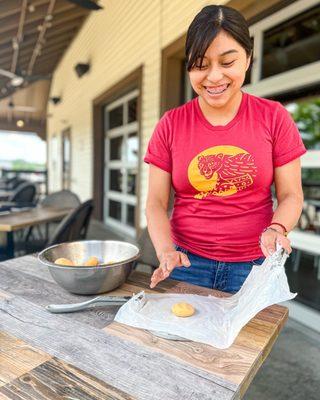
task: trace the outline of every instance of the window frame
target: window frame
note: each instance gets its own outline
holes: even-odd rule
[[[104,221],[106,225],[112,227],[116,230],[133,237],[137,236],[137,229],[131,226],[126,223],[127,219],[127,204],[136,207],[138,204],[138,192],[136,195],[115,191],[109,190],[110,183],[109,180],[109,171],[113,169],[123,169],[123,177],[122,188],[127,186],[127,181],[128,171],[135,168],[138,170],[139,164],[139,156],[137,159],[136,163],[125,160],[110,160],[110,139],[121,136],[123,137],[122,146],[126,146],[128,138],[131,133],[136,133],[138,140],[138,149],[139,147],[139,129],[138,114],[136,121],[128,123],[128,102],[134,98],[138,99],[140,93],[138,89],[136,89],[108,104],[104,107],[105,125],[104,131],[105,137],[105,160],[104,169],[105,173],[104,188]],[[123,105],[123,110],[124,114],[123,125],[108,130],[108,122],[107,113],[120,106]],[[109,216],[109,200],[113,200],[121,203],[121,221],[114,219]]]
[[[263,50],[263,35],[265,31],[273,28],[291,18],[315,6],[320,4],[320,0],[299,0],[284,8],[249,27],[250,34],[254,39],[254,47],[253,51],[254,57],[251,74],[251,83],[242,87],[247,92],[254,95],[263,97],[274,96],[287,92],[312,85],[320,82],[320,61],[318,61],[281,73],[262,79],[261,77]],[[302,168],[320,168],[320,150],[310,150],[301,158]]]

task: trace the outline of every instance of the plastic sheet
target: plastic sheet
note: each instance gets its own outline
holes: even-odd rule
[[[138,328],[161,332],[165,334],[174,335],[194,341],[207,344],[223,349],[231,346],[241,329],[260,311],[273,304],[293,299],[296,295],[290,292],[284,266],[287,254],[280,248],[260,265],[254,266],[242,287],[237,293],[229,297],[204,296],[189,294],[147,294],[140,292],[120,308],[115,317],[115,321]],[[178,302],[186,302],[192,304],[197,311],[192,317],[182,318],[175,316],[171,311],[172,305]]]

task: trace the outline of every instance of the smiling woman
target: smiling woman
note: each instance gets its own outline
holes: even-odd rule
[[[157,125],[150,141],[144,161],[150,164],[149,187],[146,210],[149,232],[160,263],[151,280],[151,288],[170,275],[175,279],[232,293],[239,290],[253,267],[258,266],[280,245],[290,254],[291,248],[287,234],[296,224],[301,213],[303,198],[301,184],[300,157],[306,151],[296,126],[289,113],[280,103],[243,93],[241,89],[252,58],[252,46],[246,21],[238,11],[229,7],[212,5],[203,8],[195,17],[187,31],[186,48],[187,69],[192,88],[198,96],[181,106],[166,112]],[[175,196],[172,216],[170,222],[167,216],[170,186],[173,186]],[[273,210],[271,187],[275,183],[278,206]]]

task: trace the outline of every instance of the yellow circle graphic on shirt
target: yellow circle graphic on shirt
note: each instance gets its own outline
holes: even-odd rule
[[[218,196],[227,196],[232,195],[252,185],[257,172],[257,168],[255,164],[253,156],[245,150],[238,147],[225,145],[226,146],[217,146],[208,148],[196,155],[190,163],[188,169],[188,179],[192,186],[199,192],[193,197],[201,199],[209,195]]]

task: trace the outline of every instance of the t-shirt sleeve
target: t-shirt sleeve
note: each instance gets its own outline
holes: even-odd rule
[[[169,173],[173,172],[172,171],[172,166],[171,143],[172,131],[168,113],[167,111],[162,117],[157,124],[149,141],[146,153],[144,158],[144,162],[152,164]]]
[[[306,149],[304,145],[300,134],[295,122],[288,111],[279,103],[276,112],[276,117],[274,123],[274,136],[273,157],[273,161],[274,167],[278,167],[288,163],[301,156],[306,153]]]

